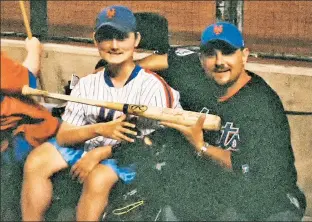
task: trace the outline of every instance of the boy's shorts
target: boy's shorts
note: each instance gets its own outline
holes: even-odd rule
[[[25,161],[28,155],[32,149],[32,146],[25,140],[24,136],[20,135],[18,135],[14,137],[11,143],[7,149],[3,152],[1,154],[1,163],[7,165],[24,164]]]
[[[105,159],[100,162],[100,164],[101,164],[111,167],[118,176],[124,183],[128,184],[132,182],[135,178],[136,176],[135,165],[133,164],[123,167],[119,167],[117,164],[117,160],[115,159]],[[52,144],[59,152],[67,163],[71,166],[73,166],[78,160],[82,158],[86,151],[84,151],[84,147],[70,148],[72,147],[63,147],[58,144],[55,137],[53,137],[53,138],[47,141],[48,142]]]

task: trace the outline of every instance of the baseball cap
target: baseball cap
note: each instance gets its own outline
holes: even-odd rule
[[[122,32],[123,32],[127,33],[136,31],[136,20],[134,15],[131,10],[124,6],[109,6],[101,11],[96,18],[95,31],[96,32],[101,28],[105,26],[109,26],[114,28]]]
[[[222,40],[237,48],[243,48],[244,46],[244,42],[242,34],[236,26],[230,23],[226,22],[219,22],[208,26],[203,32],[201,38],[201,45],[206,45],[209,41],[216,40]]]

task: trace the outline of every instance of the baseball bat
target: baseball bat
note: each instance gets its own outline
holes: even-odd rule
[[[157,107],[142,105],[128,104],[122,103],[108,102],[90,99],[81,98],[60,94],[54,93],[50,93],[47,91],[30,88],[29,86],[25,85],[22,90],[22,94],[25,95],[40,96],[67,101],[91,105],[94,106],[103,107],[119,111],[121,111],[126,114],[130,114],[143,117],[150,119],[162,121],[166,121],[174,123],[182,124],[187,126],[194,125],[202,113],[177,109]],[[203,128],[206,130],[210,130],[215,131],[220,129],[221,124],[221,120],[219,116],[208,114],[207,113]]]
[[[32,38],[32,34],[29,23],[28,18],[26,13],[25,4],[24,6],[24,1],[20,0],[19,3],[23,18],[24,23],[26,30],[27,35],[30,40]]]
[[[20,0],[19,3],[23,18],[25,29],[26,27],[26,31],[28,39],[31,39],[32,37],[32,33],[29,22],[26,12],[25,5],[23,0]],[[38,76],[38,80],[41,87],[43,89],[45,88],[43,84],[43,83],[40,73]],[[46,102],[45,99],[44,102]]]

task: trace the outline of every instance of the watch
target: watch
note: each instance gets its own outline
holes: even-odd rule
[[[208,150],[208,146],[211,145],[207,142],[204,143],[204,144],[197,153],[198,156],[203,156],[204,153]]]

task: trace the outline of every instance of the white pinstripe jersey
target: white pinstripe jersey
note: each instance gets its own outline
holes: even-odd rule
[[[180,97],[179,92],[171,88],[161,77],[154,73],[143,69],[139,66],[136,66],[129,78],[123,87],[119,88],[115,88],[107,72],[103,70],[95,74],[91,74],[85,77],[81,78],[72,91],[70,96],[100,100],[108,102],[113,102],[163,107],[176,108],[181,108],[179,101]],[[74,125],[79,126],[101,122],[107,122],[117,118],[123,113],[121,112],[104,108],[71,102],[68,102],[64,113],[62,119],[67,122]],[[157,127],[157,122],[155,121],[140,117],[136,124],[142,135],[146,135],[154,131]],[[85,149],[88,150],[100,146],[117,144],[118,141],[100,136],[87,141],[85,142]]]

